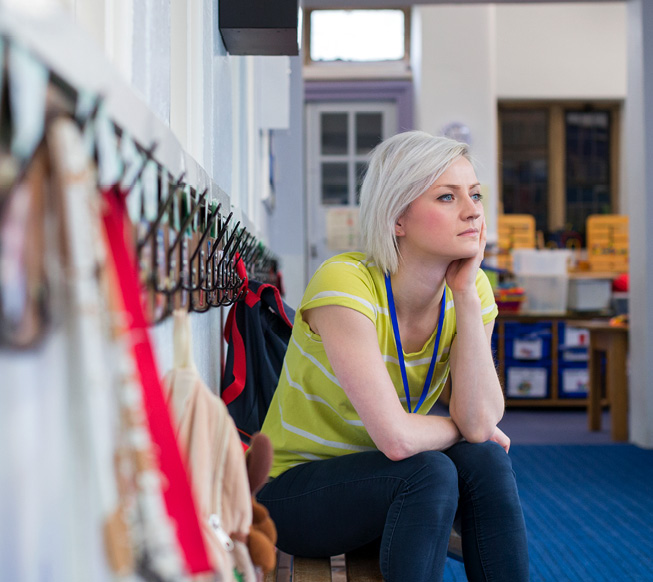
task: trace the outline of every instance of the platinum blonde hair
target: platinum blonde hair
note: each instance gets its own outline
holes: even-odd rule
[[[386,139],[373,150],[361,189],[360,200],[360,216],[361,238],[365,252],[384,273],[392,274],[397,271],[400,258],[394,225],[411,203],[427,190],[456,159],[463,157],[472,162],[468,145],[445,137],[437,137],[421,131],[408,131]]]

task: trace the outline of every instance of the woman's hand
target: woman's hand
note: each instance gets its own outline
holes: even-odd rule
[[[475,290],[476,278],[478,270],[483,259],[487,240],[485,219],[483,219],[479,234],[479,244],[477,253],[472,257],[454,260],[449,265],[445,274],[447,286],[452,290],[452,293],[463,292],[470,290]]]
[[[496,427],[494,432],[492,436],[488,439],[497,443],[502,446],[508,454],[511,442],[509,437],[500,429]]]

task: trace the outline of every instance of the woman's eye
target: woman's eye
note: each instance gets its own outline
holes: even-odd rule
[[[480,201],[483,199],[483,195],[480,193],[473,193],[471,196],[474,200],[479,201]]]
[[[453,200],[453,195],[451,194],[444,194],[437,199],[440,200],[445,201],[449,201]]]

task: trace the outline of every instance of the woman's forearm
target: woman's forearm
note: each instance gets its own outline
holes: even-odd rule
[[[504,399],[492,356],[487,332],[481,318],[481,301],[476,293],[454,295],[457,321],[457,334],[451,355],[452,397],[450,403],[450,412],[453,420],[466,440],[473,442],[482,442],[489,439],[502,416],[504,408]]]
[[[451,418],[439,416],[415,414],[403,412],[403,422],[394,430],[377,436],[376,443],[379,448],[389,459],[397,461],[414,455],[421,452],[432,450],[445,450],[461,440],[462,436],[458,428]]]

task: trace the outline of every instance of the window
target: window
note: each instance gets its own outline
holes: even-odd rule
[[[409,71],[410,21],[410,11],[406,9],[377,9],[339,10],[315,9],[306,11],[306,25],[304,29],[305,65],[308,69],[316,74],[333,74],[335,69],[340,74],[357,74],[369,70],[379,74],[395,76],[399,74],[406,75]]]
[[[502,212],[508,214],[532,214],[535,218],[537,230],[542,231],[546,242],[552,241],[562,247],[569,237],[578,238],[584,247],[587,216],[594,214],[619,213],[618,172],[620,105],[616,103],[597,102],[569,103],[550,102],[546,103],[503,103],[499,107],[500,153],[499,177],[501,182]]]
[[[548,157],[549,153],[548,122],[548,112],[545,108],[537,110],[505,110],[500,117],[502,144],[503,212],[507,214],[533,214],[536,219],[536,229],[546,231],[548,222],[547,200],[548,186]]]
[[[310,57],[312,61],[395,61],[403,59],[405,55],[404,20],[405,13],[401,10],[315,10],[310,13]]]

